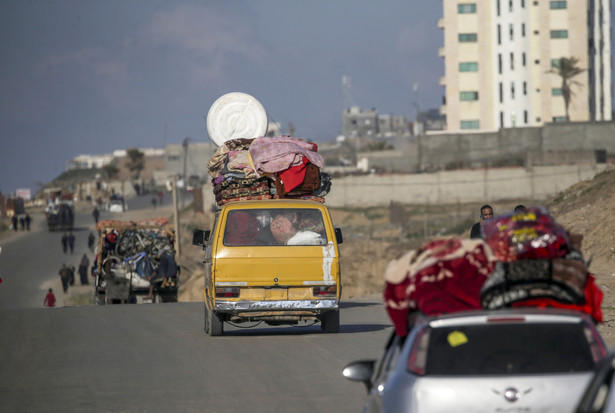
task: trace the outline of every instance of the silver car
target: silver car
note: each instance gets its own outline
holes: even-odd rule
[[[596,370],[590,383],[587,387],[576,411],[578,413],[604,413],[615,412],[615,353],[612,349],[610,354]]]
[[[557,309],[526,308],[491,311],[462,312],[436,317],[418,317],[405,341],[393,334],[386,347],[383,357],[377,364],[375,360],[353,362],[344,368],[343,375],[350,380],[364,382],[368,391],[368,398],[364,408],[366,412],[568,412],[574,411],[597,366],[607,356],[607,349],[591,318],[580,312]]]

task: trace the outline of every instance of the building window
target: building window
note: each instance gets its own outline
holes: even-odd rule
[[[499,23],[497,26],[497,41],[498,45],[501,45],[501,26]]]
[[[496,0],[496,4],[497,16],[500,16],[500,0]]]
[[[460,33],[458,36],[459,41],[462,42],[477,42],[477,34],[475,33]]]
[[[557,116],[552,118],[553,122],[557,123],[560,122],[568,122],[568,117],[566,116]]]
[[[567,1],[550,1],[550,9],[566,9],[567,7]]]
[[[509,0],[509,12],[512,12],[513,10],[513,0]]]
[[[479,129],[479,120],[462,120],[461,123],[461,129]]]
[[[460,100],[463,101],[477,101],[478,99],[478,92],[476,91],[464,91],[460,92]]]
[[[551,68],[559,68],[560,59],[551,59]]]
[[[526,53],[524,52],[522,52],[522,64],[525,68],[526,64]]]
[[[550,37],[553,39],[564,39],[568,38],[568,31],[566,30],[552,30],[550,33]]]
[[[460,62],[459,67],[460,72],[477,72],[478,70],[478,63],[476,62]]]
[[[527,95],[527,83],[525,80],[523,83],[523,95]]]
[[[504,126],[504,114],[501,110],[499,113],[500,124],[500,128],[503,128]]]
[[[534,30],[533,34],[534,33],[536,35],[540,34],[539,33],[539,30]]]
[[[511,99],[514,100],[515,98],[515,86],[514,82],[511,82]]]
[[[533,62],[537,65],[541,64],[540,63],[540,60],[538,59],[537,59]]]
[[[522,23],[521,25],[521,29],[522,37],[525,37],[526,33],[525,27],[525,23]]]
[[[499,82],[499,103],[503,103],[503,83],[501,82]]]
[[[509,24],[509,38],[512,42],[514,38],[514,26],[513,24]]]
[[[502,55],[500,54],[498,54],[498,73],[501,74],[502,74]]]
[[[524,8],[525,8],[525,0],[521,0],[521,7]]]
[[[561,88],[552,88],[552,96],[562,96],[563,94],[563,89]]]
[[[511,52],[510,55],[510,67],[511,71],[514,70],[514,53]]]
[[[529,120],[529,115],[527,110],[524,110],[524,124],[528,124]]]
[[[463,4],[458,4],[458,13],[463,14],[472,13],[476,13],[476,4],[474,3],[467,3]]]

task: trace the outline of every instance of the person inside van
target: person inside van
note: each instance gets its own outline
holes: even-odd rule
[[[272,221],[270,225],[270,230],[274,239],[278,244],[282,245],[286,245],[289,239],[291,239],[297,232],[297,230],[287,215],[288,214],[278,214]]]
[[[298,229],[296,225],[291,221],[292,217],[291,215],[290,219],[288,214],[280,214],[274,218],[270,225],[270,229],[273,236],[277,243],[281,245],[323,245],[326,243],[322,236],[317,232],[306,229]],[[317,229],[317,225],[313,223],[306,226],[312,229]],[[298,214],[294,213],[295,221],[299,224]]]

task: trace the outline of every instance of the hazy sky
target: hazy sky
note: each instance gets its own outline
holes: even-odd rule
[[[270,119],[282,123],[284,132],[292,122],[296,136],[314,140],[330,140],[341,133],[341,114],[346,105],[342,89],[342,75],[350,76],[354,103],[364,109],[376,108],[382,114],[414,116],[413,83],[417,83],[420,109],[439,107],[444,89],[437,83],[445,70],[437,49],[444,44],[436,22],[441,16],[441,0],[389,0],[382,2],[362,0],[235,0],[231,1],[81,0],[1,0],[0,5],[0,191],[7,194],[22,186],[37,190],[37,183],[50,181],[64,170],[68,161],[79,154],[102,154],[130,147],[162,147],[166,143],[180,143],[188,136],[195,142],[209,142],[204,118],[213,102],[223,94],[238,91],[254,95],[264,106]]]

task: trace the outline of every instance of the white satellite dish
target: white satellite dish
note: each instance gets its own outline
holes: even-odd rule
[[[218,146],[231,139],[244,138],[252,139],[257,137],[264,136],[267,130],[267,115],[265,110],[258,100],[250,95],[239,92],[232,92],[222,96],[215,101],[210,108],[207,117],[207,128],[210,139]]]

